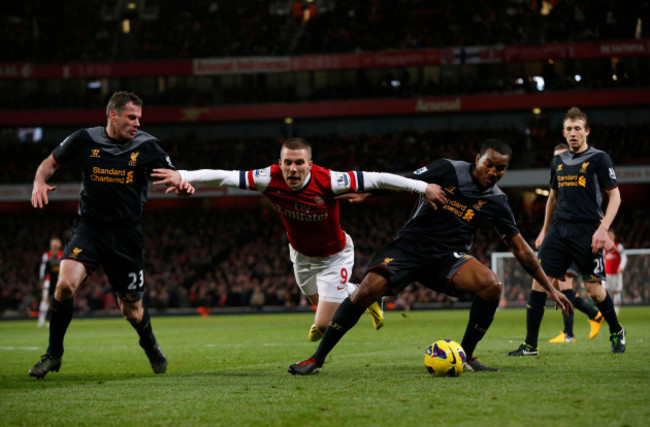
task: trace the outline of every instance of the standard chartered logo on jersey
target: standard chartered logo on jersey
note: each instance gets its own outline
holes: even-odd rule
[[[127,171],[123,169],[107,168],[101,168],[96,166],[92,168],[92,172],[90,176],[90,180],[94,182],[111,183],[124,184],[128,184],[133,183],[134,177],[134,171]]]
[[[454,214],[458,217],[467,222],[471,222],[475,215],[474,210],[459,202],[454,200],[449,200],[447,204],[443,206],[443,210],[444,209]]]
[[[586,176],[570,175],[564,176],[557,176],[558,183],[558,187],[578,187],[576,186],[586,187]]]

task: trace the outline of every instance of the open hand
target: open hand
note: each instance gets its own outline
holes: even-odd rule
[[[40,183],[35,182],[34,185],[31,198],[31,203],[34,208],[42,208],[49,203],[47,193],[56,189],[56,186],[51,186],[44,182]]]
[[[159,180],[153,182],[153,185],[159,186],[161,185],[165,185],[169,187],[179,187],[182,181],[181,178],[180,173],[174,170],[168,169],[161,169],[153,169],[151,177],[155,178],[159,178]]]
[[[425,200],[429,203],[434,210],[438,210],[438,205],[443,205],[447,204],[447,199],[444,190],[438,184],[428,183],[424,196]]]
[[[181,182],[180,186],[171,186],[167,188],[165,192],[166,194],[173,193],[180,197],[189,197],[195,193],[195,187],[188,182]]]
[[[592,237],[592,251],[594,254],[604,248],[607,252],[615,249],[615,245],[609,236],[606,230],[602,229],[603,228],[598,228]]]

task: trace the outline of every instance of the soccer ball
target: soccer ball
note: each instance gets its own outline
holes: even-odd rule
[[[431,344],[426,351],[424,358],[424,363],[427,370],[434,377],[459,377],[463,371],[463,367],[466,360],[466,355],[460,344],[452,340],[445,339],[439,340]]]

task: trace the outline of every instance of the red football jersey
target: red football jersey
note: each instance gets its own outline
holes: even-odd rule
[[[288,240],[297,251],[305,255],[322,257],[331,255],[339,252],[344,248],[346,243],[345,234],[341,228],[339,202],[334,198],[336,194],[332,188],[332,180],[331,171],[327,169],[314,164],[311,169],[311,174],[305,186],[297,191],[288,187],[284,179],[279,165],[274,165],[268,168],[254,171],[248,171],[246,175],[247,185],[250,189],[261,191],[273,204],[275,208],[279,213],[287,231]],[[356,191],[356,172],[347,172],[344,185],[351,191]]]
[[[620,266],[621,266],[622,257],[621,254],[623,250],[623,246],[619,243],[615,243],[615,249],[611,251],[604,251],[605,262],[605,266],[606,274],[617,274]]]

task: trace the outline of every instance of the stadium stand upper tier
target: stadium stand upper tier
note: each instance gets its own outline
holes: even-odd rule
[[[646,38],[650,35],[650,1],[641,0],[631,3],[602,0],[502,0],[486,2],[479,0],[459,0],[452,2],[434,2],[422,0],[385,1],[299,0],[247,1],[206,0],[181,2],[158,0],[72,0],[56,1],[36,0],[27,2],[11,2],[3,6],[0,16],[2,39],[0,54],[4,61],[35,61],[39,62],[152,60],[178,58],[293,55],[309,53],[337,53],[391,49],[412,49],[433,47],[568,42]]]

